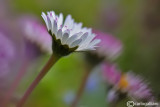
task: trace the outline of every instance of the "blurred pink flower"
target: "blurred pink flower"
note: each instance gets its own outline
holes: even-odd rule
[[[39,23],[36,19],[32,18],[29,18],[25,17],[27,18],[22,18],[21,21],[21,27],[24,33],[25,33],[25,37],[32,42],[38,45],[42,51],[46,52],[50,54],[52,53],[52,39],[48,32],[47,31],[46,27]]]
[[[129,73],[126,73],[126,78],[128,82],[127,90],[129,95],[130,96],[131,96],[138,99],[147,99],[151,98],[152,95],[151,90],[148,86],[147,83],[145,83],[143,79],[141,78],[143,77],[137,76],[131,72],[127,72]]]
[[[107,64],[103,64],[102,66],[103,72],[102,72],[104,80],[108,83],[112,85],[114,85],[118,83],[120,79],[121,75],[121,73],[116,67],[116,65]]]
[[[22,27],[16,26],[16,27],[11,24],[5,23],[3,24],[5,25],[1,25],[0,32],[0,82],[1,80],[0,87],[0,106],[7,106],[4,104],[13,103],[12,100],[15,98],[13,97],[17,97],[17,92],[15,95],[15,91],[24,77],[26,72],[30,70],[27,69],[31,66],[28,65],[32,65],[32,67],[34,66],[33,61],[39,54],[39,52],[37,56],[37,48],[34,47],[37,45],[33,45],[33,44],[28,41],[30,40],[23,39],[23,37],[24,31],[23,34],[22,34],[19,29],[23,28],[27,28],[26,26],[31,26],[29,22],[29,20],[22,20],[27,22],[25,24],[27,25]],[[31,29],[33,29],[28,34],[32,32],[33,34],[34,32],[34,26],[36,26],[36,22],[35,25],[30,28]],[[11,23],[17,23],[17,20],[14,20],[14,22],[11,21]],[[37,32],[35,29],[35,34],[39,34]],[[39,29],[41,28],[39,27],[38,27]]]
[[[150,99],[152,97],[152,93],[150,88],[149,88],[147,83],[145,83],[143,79],[141,78],[143,77],[137,76],[133,73],[132,72],[128,72],[126,73],[122,75],[121,74],[121,78],[119,82],[116,86],[116,88],[121,90],[121,92],[126,93],[127,93],[128,96],[135,99],[142,99],[140,100],[145,99]]]
[[[117,69],[115,65],[103,64],[102,67],[103,71],[102,71],[104,79],[108,84],[110,84],[113,88],[114,89],[122,93],[126,93],[130,98],[139,99],[137,100],[142,99],[140,100],[144,99],[148,100],[153,97],[152,94],[151,90],[148,85],[142,78],[143,77],[137,76],[133,73],[132,72],[128,72],[123,74],[118,70]]]
[[[92,31],[96,34],[97,34],[96,38],[94,39],[101,39],[101,42],[97,45],[100,47],[98,47],[96,52],[98,52],[98,55],[102,56],[108,59],[114,60],[115,59],[121,54],[123,46],[122,45],[121,41],[117,39],[118,38],[112,36],[112,35],[105,33],[95,30],[96,31]]]
[[[7,34],[1,31],[0,32],[0,104],[2,104],[2,100],[10,84],[10,83],[14,77],[14,76],[16,73],[15,69],[18,62],[18,60],[16,64],[14,61],[15,61],[16,53],[15,47],[13,41],[11,41],[11,39],[7,36],[5,35]]]
[[[9,73],[7,72],[12,71],[9,69],[11,69],[10,65],[14,58],[15,52],[14,47],[12,43],[9,39],[10,38],[7,38],[4,34],[0,32],[0,78],[5,78],[5,76]]]

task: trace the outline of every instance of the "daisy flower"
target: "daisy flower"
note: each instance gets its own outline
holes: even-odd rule
[[[52,39],[50,35],[48,33],[45,27],[36,20],[32,18],[22,18],[22,24],[23,24],[22,28],[25,38],[29,40],[33,43],[34,43],[39,46],[42,51],[47,53],[52,54]]]
[[[50,11],[49,13],[48,11],[46,15],[43,11],[42,14],[42,16],[46,24],[48,31],[52,37],[53,44],[52,45],[52,49],[55,55],[65,56],[75,51],[82,51],[91,50],[95,50],[96,45],[101,41],[98,39],[92,40],[94,39],[96,35],[94,34],[90,28],[82,27],[82,23],[78,23],[74,22],[74,20],[71,15],[68,15],[64,21],[63,20],[63,14],[61,13],[58,15],[56,15],[54,11]]]
[[[14,74],[16,74],[15,68],[15,64],[13,63],[15,60],[14,58],[16,57],[14,43],[13,45],[13,41],[11,41],[11,39],[7,36],[5,35],[7,34],[2,32],[4,31],[0,31],[0,82],[1,80],[0,89],[0,104],[2,104],[4,96],[5,96],[6,92],[9,88],[10,83],[14,76]]]
[[[43,15],[41,15],[44,20],[46,24],[47,28],[48,31],[51,36],[50,35],[52,42],[51,48],[52,46],[52,54],[45,66],[42,69],[38,75],[29,87],[28,89],[17,105],[17,107],[22,107],[28,97],[41,80],[47,73],[58,60],[62,57],[71,54],[69,53],[80,51],[95,50],[96,45],[101,41],[98,39],[92,40],[94,39],[96,35],[92,33],[92,31],[90,28],[82,27],[82,23],[77,23],[72,19],[71,15],[68,15],[63,23],[63,14],[56,15],[54,11],[50,11],[52,12],[47,12],[47,16],[43,11],[42,14]],[[47,36],[43,38],[44,39],[40,42],[43,44],[43,40],[45,40]],[[34,28],[33,26],[32,29],[30,29],[31,27],[29,27],[29,32],[30,30],[34,29]],[[35,28],[37,28],[39,27],[37,26],[35,26]],[[36,39],[40,38],[41,37],[37,37]],[[42,33],[43,33],[42,31],[39,35]],[[50,41],[47,42],[49,42],[51,43]]]
[[[151,98],[152,98],[152,94],[151,90],[148,86],[148,84],[141,78],[143,77],[137,76],[132,72],[128,72],[123,74],[116,69],[115,65],[111,65],[105,64],[102,66],[103,72],[103,76],[105,81],[113,87],[112,89],[117,91],[118,92],[125,94],[129,97],[132,98],[139,100],[143,100],[143,99],[147,100]]]
[[[118,85],[120,89],[124,92],[126,92],[129,94],[127,95],[136,99],[150,99],[152,97],[152,93],[150,88],[149,88],[147,83],[145,83],[143,79],[141,78],[143,77],[137,76],[133,73],[131,72],[127,72],[126,74],[122,75]]]
[[[11,69],[10,70],[10,65],[14,58],[15,52],[12,42],[2,33],[0,31],[0,78],[5,78],[5,76],[9,73]]]

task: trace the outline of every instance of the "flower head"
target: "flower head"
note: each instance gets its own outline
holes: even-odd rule
[[[137,76],[131,72],[129,72],[125,74],[125,77],[126,81],[125,79],[126,83],[127,83],[125,89],[126,87],[126,91],[128,91],[128,95],[138,99],[147,99],[151,98],[152,95],[151,90],[148,86],[140,76]]]
[[[145,83],[143,79],[141,78],[143,77],[137,76],[131,72],[128,72],[122,75],[121,76],[121,77],[118,84],[115,86],[122,91],[120,92],[127,93],[128,96],[133,98],[140,99],[148,99],[152,97],[151,89],[148,87],[147,83]]]
[[[10,65],[13,59],[14,59],[15,52],[12,42],[8,39],[10,38],[7,38],[4,34],[0,32],[0,78],[5,78],[6,74],[9,73],[10,69],[9,70],[10,66]]]
[[[116,90],[121,93],[124,94],[128,95],[128,97],[138,99],[148,99],[152,97],[152,93],[150,88],[149,88],[147,83],[145,83],[143,79],[141,78],[143,77],[137,76],[131,72],[128,72],[123,74],[116,69],[115,65],[113,65],[103,64],[102,69],[103,67],[103,74],[104,80],[112,86],[114,90]]]
[[[13,61],[15,61],[15,55],[16,57],[15,51],[16,53],[13,41],[8,37],[8,34],[6,37],[6,33],[2,30],[0,29],[1,30],[0,33],[0,82],[1,80],[0,87],[0,103],[1,105],[5,94],[9,87],[9,85],[14,76],[15,73],[16,75],[15,66],[15,62],[13,65]]]
[[[38,21],[32,18],[26,18],[22,20],[23,24],[22,29],[23,27],[24,35],[25,37],[32,42],[38,45],[41,49],[41,50],[50,54],[52,53],[52,47],[51,49],[52,43],[52,39],[46,30],[45,26],[41,25]]]
[[[121,75],[121,72],[117,69],[116,65],[107,64],[103,64],[102,66],[103,72],[103,77],[105,81],[108,81],[106,82],[112,85],[114,85],[118,83],[120,79]]]
[[[96,51],[99,56],[104,57],[107,59],[115,59],[121,54],[123,46],[122,45],[121,41],[112,36],[113,35],[108,34],[98,31],[94,30],[94,33],[97,34],[96,38],[94,39],[101,39],[101,42],[97,45],[100,46],[96,49],[98,50]]]
[[[78,23],[74,22],[74,19],[72,19],[71,15],[68,15],[65,20],[64,22],[63,19],[63,14],[56,15],[54,11],[50,11],[52,12],[47,12],[47,16],[45,13],[42,13],[42,16],[46,24],[48,31],[52,37],[53,44],[52,45],[52,49],[54,53],[54,54],[58,54],[62,56],[68,55],[69,54],[75,51],[82,51],[91,50],[95,50],[96,44],[97,44],[101,41],[98,39],[93,40],[96,35],[91,32],[93,31],[89,28],[85,28],[87,27],[82,28],[82,23]]]

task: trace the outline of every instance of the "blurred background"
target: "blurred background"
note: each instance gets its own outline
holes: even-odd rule
[[[49,57],[49,55],[44,53],[39,50],[35,44],[30,43],[23,39],[23,34],[22,30],[18,26],[19,20],[23,17],[33,17],[37,19],[40,23],[44,24],[44,23],[41,17],[41,12],[44,12],[54,10],[57,14],[62,13],[66,16],[70,13],[76,22],[82,22],[84,26],[91,27],[98,30],[111,34],[120,40],[123,44],[123,51],[120,57],[115,61],[123,73],[130,70],[144,77],[148,81],[156,96],[159,97],[160,95],[160,84],[159,86],[160,78],[160,23],[160,0],[91,0],[0,0],[0,31],[8,37],[12,41],[15,48],[15,55],[11,65],[9,68],[15,71],[11,73],[12,74],[6,78],[10,79],[8,80],[3,79],[0,84],[7,84],[4,89],[10,86],[11,82],[17,73],[18,69],[25,69],[27,72],[23,78],[18,88],[14,94],[13,102],[15,102],[20,98],[21,98],[26,89],[36,76],[45,63]],[[75,53],[60,60],[51,70],[40,83],[33,92],[26,103],[25,107],[69,107],[70,104],[81,82],[81,79],[85,71],[84,65],[84,61],[82,53]],[[107,93],[106,84],[102,81],[101,76],[98,72],[100,70],[96,66],[91,75],[89,81],[93,81],[92,82],[91,86],[86,87],[83,95],[79,103],[79,107],[110,107],[107,103],[106,98]],[[127,103],[123,102],[118,105],[123,107]],[[23,21],[22,26],[23,28]]]

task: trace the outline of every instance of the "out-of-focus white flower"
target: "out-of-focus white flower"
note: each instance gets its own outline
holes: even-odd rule
[[[42,16],[46,24],[48,31],[52,37],[53,42],[52,49],[55,54],[60,54],[63,56],[70,54],[71,52],[78,51],[95,50],[96,45],[101,41],[98,39],[92,40],[94,39],[96,35],[91,32],[93,31],[89,28],[85,28],[87,27],[82,28],[82,23],[78,23],[74,22],[74,19],[72,19],[71,15],[68,15],[65,20],[64,22],[63,19],[63,14],[56,15],[54,11],[50,11],[52,12],[47,12],[47,16],[46,14],[42,12]]]
[[[14,74],[16,74],[15,68],[13,67],[15,63],[15,59],[16,55],[15,47],[13,41],[12,42],[11,38],[9,38],[7,34],[2,31],[4,30],[0,31],[0,103],[1,105],[3,100],[5,93],[6,95],[6,92],[8,89],[11,81],[14,76]],[[19,62],[16,59],[17,63]],[[14,62],[14,64],[12,63]]]
[[[10,65],[13,60],[15,53],[14,47],[12,43],[5,35],[0,32],[0,78],[5,78],[6,74],[11,71],[10,66]]]
[[[41,25],[38,21],[32,18],[24,18],[22,21],[23,24],[22,28],[24,33],[25,33],[24,35],[27,39],[36,44],[41,48],[39,49],[43,49],[41,50],[50,54],[52,54],[52,39],[51,37],[46,30],[45,26]]]

